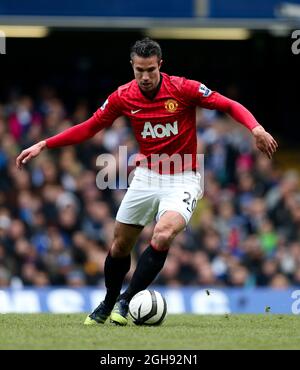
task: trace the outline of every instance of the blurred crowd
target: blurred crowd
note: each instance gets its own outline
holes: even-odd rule
[[[96,177],[99,167],[96,160],[99,154],[110,153],[116,155],[118,165],[122,166],[122,159],[117,158],[119,145],[127,145],[128,156],[138,151],[129,123],[125,118],[119,118],[112,127],[101,132],[83,144],[45,151],[22,170],[16,168],[15,159],[22,149],[87,119],[93,113],[87,103],[81,101],[70,113],[63,102],[51,88],[46,88],[36,97],[17,95],[0,104],[0,287],[64,285],[75,287],[104,285],[103,266],[112,238],[116,213],[126,190],[100,190],[96,184]],[[155,283],[170,286],[226,286],[237,287],[266,286],[281,288],[300,284],[300,202],[299,175],[295,170],[283,171],[274,163],[256,150],[252,136],[244,127],[218,112],[199,109],[197,115],[198,153],[205,153],[205,179],[204,196],[199,201],[189,226],[174,241],[164,268]],[[132,267],[127,276],[127,282],[134,269],[138,257],[149,244],[154,224],[145,227],[132,254]]]

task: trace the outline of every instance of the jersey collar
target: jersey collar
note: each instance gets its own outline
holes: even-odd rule
[[[163,75],[161,73],[160,76],[160,80],[158,85],[153,96],[150,97],[143,92],[137,84],[139,90],[144,97],[149,100],[152,101],[156,98],[161,88],[162,83],[163,79]]]

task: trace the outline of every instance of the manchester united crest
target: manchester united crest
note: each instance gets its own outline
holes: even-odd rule
[[[165,103],[165,108],[168,112],[172,113],[176,111],[178,107],[178,103],[177,101],[172,99],[168,99]]]

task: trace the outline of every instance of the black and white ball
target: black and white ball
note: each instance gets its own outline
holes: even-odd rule
[[[129,313],[133,320],[136,325],[160,325],[166,317],[167,309],[167,305],[165,300],[163,296],[159,292],[152,290],[143,290],[136,294],[131,300],[129,304]]]

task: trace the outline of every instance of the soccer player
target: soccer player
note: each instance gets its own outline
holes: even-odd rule
[[[129,118],[136,139],[139,144],[141,156],[140,166],[136,167],[135,174],[117,213],[113,241],[104,265],[106,292],[105,298],[99,305],[85,320],[86,326],[105,322],[108,317],[115,324],[126,325],[129,301],[138,292],[147,288],[162,269],[166,259],[170,245],[175,236],[185,228],[189,221],[198,198],[201,191],[196,156],[196,106],[215,109],[229,114],[232,118],[248,128],[255,138],[258,149],[271,158],[277,147],[276,141],[256,120],[252,114],[242,105],[206,87],[203,83],[161,73],[162,55],[160,44],[148,38],[135,42],[131,50],[130,57],[135,79],[119,88],[109,96],[105,103],[86,121],[38,143],[22,151],[16,160],[18,169],[45,149],[77,144],[90,138],[103,129],[110,126],[116,118],[123,115]],[[155,226],[150,244],[141,255],[127,290],[120,295],[124,278],[130,268],[130,257],[131,251],[144,226],[153,221],[155,217],[157,222]],[[169,165],[169,171],[161,168],[164,161],[150,160],[155,155],[163,155]],[[189,159],[172,165],[172,156],[182,159]]]

